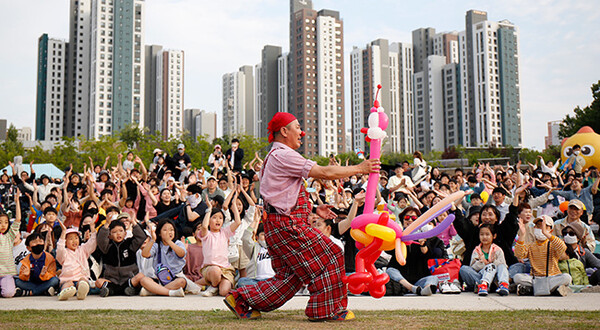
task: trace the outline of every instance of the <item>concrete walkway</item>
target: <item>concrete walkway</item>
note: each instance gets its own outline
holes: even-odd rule
[[[352,310],[445,310],[462,311],[485,310],[533,310],[537,309],[552,310],[596,311],[600,310],[600,293],[582,293],[572,294],[566,297],[521,297],[512,294],[506,297],[501,297],[493,293],[487,297],[480,297],[472,293],[462,293],[458,295],[444,295],[438,294],[428,297],[412,296],[375,298],[364,296],[350,296],[348,308]],[[102,298],[93,295],[80,302],[73,297],[68,301],[58,301],[56,297],[27,297],[4,299],[0,299],[0,309],[5,310],[37,309],[68,310],[104,309],[123,310],[211,310],[219,309],[226,310],[221,297],[212,297],[208,298],[195,295],[189,295],[184,298],[153,297],[112,297]],[[303,296],[296,296],[283,306],[281,310],[304,310],[309,297]]]

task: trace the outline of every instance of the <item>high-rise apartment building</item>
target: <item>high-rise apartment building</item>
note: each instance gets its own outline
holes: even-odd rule
[[[548,136],[545,137],[545,148],[548,148],[550,146],[554,146],[561,145],[561,141],[559,135],[560,126],[562,122],[563,121],[560,120],[556,121],[551,121],[547,123],[548,132]]]
[[[145,99],[144,104],[145,108],[144,125],[148,129],[150,134],[153,134],[157,132],[156,117],[157,119],[157,90],[156,83],[158,74],[157,67],[157,56],[163,51],[163,47],[160,45],[145,45],[145,82],[144,86],[145,88],[144,97]]]
[[[470,68],[474,95],[468,99],[473,101],[469,108],[474,125],[470,127],[471,134],[476,138],[470,142],[474,146],[500,146],[504,145],[521,146],[522,142],[521,131],[519,73],[518,60],[517,29],[513,24],[505,20],[500,22],[493,22],[485,20],[474,24],[471,29],[473,67]],[[469,34],[467,30],[467,39],[469,39]]]
[[[423,71],[414,74],[415,124],[415,131],[416,149],[421,151],[427,153],[433,150],[443,150],[445,147],[445,135],[444,106],[442,70],[446,62],[445,56],[430,55],[423,62]]]
[[[404,43],[394,43],[390,45],[386,39],[379,39],[370,43],[364,49],[354,48],[350,56],[351,74],[352,126],[353,148],[363,150],[367,148],[363,135],[360,131],[362,127],[366,127],[377,89],[377,85],[381,84],[382,88],[379,98],[381,104],[389,118],[388,139],[383,146],[384,151],[411,153],[414,149],[414,118],[412,88],[412,69],[413,65],[412,54],[413,50],[412,45]]]
[[[343,24],[338,11],[322,10],[318,12],[312,9],[312,1],[296,0],[290,0],[290,51],[288,61],[288,91],[289,111],[297,117],[306,134],[304,142],[298,151],[308,156],[325,155],[344,152],[345,147],[344,91]]]
[[[453,63],[458,63],[459,59],[458,46],[458,32],[451,32],[449,33],[439,33],[434,35],[433,40],[433,55],[446,56],[446,64]]]
[[[417,29],[412,32],[413,56],[413,63],[414,73],[420,72],[424,70],[423,64],[427,57],[434,54],[434,47],[433,40],[436,34],[436,29],[429,27],[427,28],[421,28]]]
[[[278,111],[283,112],[289,112],[288,105],[289,107],[288,97],[289,93],[288,88],[288,61],[289,53],[283,53],[278,59],[278,77],[277,81],[278,85]]]
[[[183,132],[183,84],[184,52],[180,50],[165,50],[158,53],[156,59],[156,67],[157,71],[156,80],[156,130],[161,132],[164,139],[169,139],[177,137]]]
[[[115,132],[131,124],[144,124],[144,101],[143,97],[144,87],[144,36],[143,32],[144,0],[71,0],[69,29],[70,33],[67,61],[67,103],[64,120],[65,124],[63,132],[68,136],[84,135],[91,138],[95,138]]]
[[[236,72],[224,74],[222,78],[223,134],[229,136],[241,134],[255,135],[256,120],[254,107],[255,105],[253,66],[243,66]]]
[[[217,114],[213,112],[209,112],[202,110],[199,114],[195,116],[195,120],[194,127],[195,130],[194,135],[196,139],[200,136],[206,135],[208,139],[207,141],[212,142],[216,138],[217,134]]]
[[[278,101],[279,88],[278,83],[279,58],[281,57],[281,47],[269,45],[263,47],[261,54],[261,63],[256,66],[255,75],[256,105],[255,103],[256,123],[255,132],[257,138],[268,137],[268,131],[267,127],[269,122],[276,112],[280,111]]]
[[[63,135],[63,126],[65,103],[65,76],[67,45],[66,41],[50,38],[44,33],[38,40],[37,92],[35,138],[36,140],[51,141],[59,141]]]

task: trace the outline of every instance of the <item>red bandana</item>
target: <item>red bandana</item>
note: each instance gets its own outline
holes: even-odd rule
[[[289,113],[283,112],[277,112],[269,123],[268,125],[269,135],[268,139],[269,143],[273,142],[274,138],[273,133],[278,132],[282,128],[286,126],[297,118],[295,116]]]

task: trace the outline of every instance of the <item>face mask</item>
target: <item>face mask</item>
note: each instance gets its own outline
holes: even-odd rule
[[[353,179],[350,179],[351,184],[354,185],[357,183],[357,179],[355,178],[351,178]]]
[[[31,247],[31,250],[33,254],[38,254],[42,253],[44,249],[44,245],[42,244],[38,245],[36,245]]]
[[[267,245],[265,240],[259,240],[257,241],[261,247],[266,248],[267,248]]]
[[[577,237],[575,236],[570,235],[566,235],[565,237],[564,235],[564,240],[566,244],[576,244],[577,242]]]
[[[538,228],[534,228],[534,236],[535,236],[537,240],[543,241],[547,239],[546,235],[543,234],[542,229]]]
[[[197,207],[198,205],[202,200],[194,194],[195,195],[188,196],[187,199],[190,204],[190,207],[193,209]]]

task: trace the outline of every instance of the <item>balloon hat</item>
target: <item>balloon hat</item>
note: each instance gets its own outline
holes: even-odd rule
[[[348,286],[349,291],[354,294],[358,294],[368,291],[373,298],[382,298],[385,294],[385,285],[389,280],[389,276],[385,273],[379,274],[374,264],[382,251],[395,250],[395,257],[402,266],[406,263],[406,244],[414,243],[413,241],[438,235],[454,221],[454,214],[450,215],[433,229],[423,233],[412,233],[431,221],[451,207],[451,203],[463,197],[466,193],[462,191],[455,192],[433,206],[404,230],[394,221],[389,219],[389,214],[384,212],[380,214],[374,213],[374,206],[375,196],[380,174],[378,172],[369,174],[366,192],[364,209],[363,213],[352,220],[350,233],[356,242],[356,247],[361,250],[356,254],[356,273],[342,279]],[[377,99],[382,86],[377,84],[377,93],[368,120],[369,128],[362,128],[361,132],[366,134],[366,141],[370,143],[370,158],[380,158],[382,141],[387,135],[385,131],[389,122],[387,115]]]

